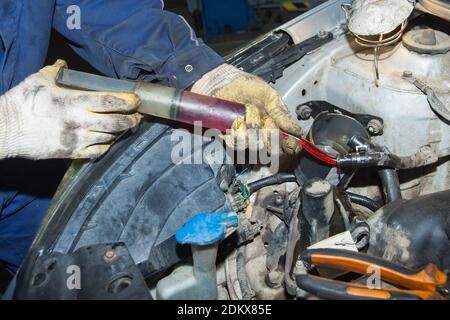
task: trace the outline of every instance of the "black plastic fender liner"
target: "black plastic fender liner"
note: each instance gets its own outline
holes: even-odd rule
[[[179,260],[179,253],[173,236],[177,230],[190,217],[200,212],[227,209],[231,208],[215,178],[222,165],[219,161],[206,160],[203,151],[208,150],[223,150],[215,155],[215,160],[226,156],[221,141],[204,138],[187,133],[183,134],[191,138],[191,149],[181,157],[183,163],[172,161],[172,150],[181,142],[171,136],[174,131],[172,127],[162,124],[145,122],[135,133],[126,133],[111,149],[105,156],[94,162],[73,165],[63,181],[46,215],[36,238],[18,276],[18,290],[22,281],[26,281],[27,276],[32,270],[37,256],[52,252],[70,253],[81,247],[94,244],[121,242],[125,243],[133,259],[146,277],[163,270]],[[201,164],[188,164],[194,162],[194,157]]]
[[[77,299],[88,300],[96,299],[109,300],[148,300],[152,298],[144,279],[139,269],[134,263],[125,245],[120,243],[112,244],[98,244],[90,246],[82,247],[71,253],[65,254],[54,252],[38,257],[35,262],[33,273],[30,278],[30,284],[26,290],[22,290],[15,295],[16,299],[30,300],[55,299],[73,300]]]

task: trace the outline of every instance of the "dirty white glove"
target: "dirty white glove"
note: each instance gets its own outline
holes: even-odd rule
[[[302,129],[295,123],[278,93],[268,84],[261,79],[255,76],[240,70],[233,66],[227,64],[223,64],[205,75],[198,81],[194,85],[191,91],[197,93],[216,97],[240,103],[246,105],[246,114],[245,119],[238,118],[233,125],[232,131],[230,135],[224,137],[225,142],[233,148],[239,143],[244,146],[248,140],[248,128],[262,129],[262,135],[264,144],[270,149],[271,144],[270,139],[270,130],[279,129],[300,137],[303,133]],[[299,147],[293,138],[283,142],[283,149],[288,153],[293,154],[299,151]]]
[[[66,158],[96,158],[106,152],[116,138],[116,134],[138,125],[142,116],[136,112],[140,99],[134,94],[128,93],[93,92],[74,90],[59,87],[54,83],[59,70],[67,66],[63,60],[58,60],[54,65],[45,67],[37,73],[30,76],[0,97],[0,159],[18,157],[33,159]]]
[[[351,6],[351,10],[348,25],[350,31],[355,34],[365,36],[382,34],[392,31],[408,18],[413,10],[414,6],[411,1],[405,0],[354,0]]]

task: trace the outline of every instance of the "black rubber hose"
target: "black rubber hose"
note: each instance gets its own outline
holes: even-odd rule
[[[360,205],[365,207],[374,212],[381,208],[381,205],[377,202],[367,197],[360,195],[348,192],[346,192],[347,195],[349,199],[352,203]]]
[[[296,176],[294,174],[290,173],[279,173],[274,175],[252,182],[247,185],[248,192],[249,194],[250,195],[264,187],[279,184],[290,182],[297,182]]]
[[[384,168],[379,170],[379,175],[381,180],[386,203],[389,203],[402,198],[400,189],[400,185],[398,175],[395,169],[388,168]]]

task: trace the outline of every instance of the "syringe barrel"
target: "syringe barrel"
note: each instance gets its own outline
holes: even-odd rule
[[[139,108],[139,112],[177,121],[189,124],[193,124],[198,121],[203,128],[212,128],[217,129],[223,132],[231,128],[237,117],[245,118],[245,106],[241,104],[216,98],[155,84],[139,82],[137,83],[134,92],[141,98],[141,104]]]
[[[134,92],[140,97],[141,103],[138,111],[142,113],[173,120],[189,124],[199,121],[204,128],[213,128],[225,133],[227,129],[231,129],[233,124],[237,117],[245,118],[245,106],[241,104],[177,89],[152,83],[136,82],[125,80],[115,79],[68,69],[61,69],[55,82],[60,85],[83,90],[120,92]]]

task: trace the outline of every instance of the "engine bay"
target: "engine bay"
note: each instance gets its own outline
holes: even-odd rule
[[[449,106],[450,80],[449,35],[445,33],[445,23],[436,30],[436,20],[420,16],[409,21],[407,29],[401,31],[400,41],[377,47],[378,52],[371,46],[359,46],[356,38],[347,31],[345,21],[334,21],[337,27],[330,29],[325,26],[311,39],[303,31],[296,41],[312,50],[287,67],[274,83],[290,110],[308,131],[307,138],[328,153],[341,154],[353,151],[362,155],[374,149],[388,151],[404,161],[394,169],[386,163],[376,165],[362,164],[363,159],[354,159],[349,168],[332,168],[304,152],[297,164],[283,163],[286,168],[294,168],[293,172],[283,174],[266,172],[264,167],[239,175],[237,188],[240,196],[232,195],[236,211],[245,211],[246,231],[237,229],[238,238],[251,236],[244,248],[240,247],[224,260],[223,288],[232,299],[285,299],[291,297],[309,298],[314,296],[298,287],[295,279],[305,271],[298,254],[323,241],[333,248],[344,248],[349,245],[353,250],[365,252],[416,270],[432,261],[444,270],[448,270],[449,243],[447,214],[445,210],[427,211],[425,202],[448,198],[449,127],[444,115],[435,110],[424,93],[409,80],[413,75],[431,87],[444,103]],[[267,76],[267,67],[247,66],[253,56],[264,56],[261,50],[242,60],[245,51],[233,58],[237,65],[245,67],[269,80],[276,78],[276,71]],[[278,30],[290,34],[300,28],[307,29],[319,20],[317,13]],[[416,210],[423,208],[422,214],[436,217],[430,225]],[[285,35],[276,33],[269,36],[280,42]],[[427,256],[430,251],[440,251],[439,256]],[[424,40],[428,35],[437,40],[431,43]],[[348,232],[351,236],[346,239],[342,232]],[[394,207],[391,202],[404,204]],[[428,238],[424,233],[436,234]]]
[[[98,274],[99,283],[90,285],[84,294],[69,298],[119,298],[269,300],[278,299],[337,299],[386,298],[411,299],[446,299],[448,294],[445,278],[450,269],[450,107],[450,39],[447,20],[416,8],[406,23],[383,37],[361,38],[349,31],[347,25],[349,0],[334,0],[325,3],[262,37],[228,57],[228,62],[271,83],[281,95],[291,113],[305,131],[306,144],[298,157],[281,155],[279,168],[275,171],[264,165],[208,165],[208,169],[184,169],[176,177],[189,180],[181,191],[175,182],[151,190],[152,201],[173,202],[172,216],[165,218],[144,195],[133,203],[123,195],[116,205],[107,201],[116,190],[105,186],[119,185],[115,179],[132,179],[121,188],[137,194],[152,187],[150,181],[156,173],[146,171],[148,166],[160,167],[160,175],[172,170],[141,152],[149,145],[158,147],[157,137],[163,137],[168,129],[157,127],[118,148],[116,158],[129,144],[142,164],[131,169],[126,160],[103,160],[94,166],[79,165],[70,172],[22,269],[15,294],[19,298],[47,298],[64,296],[61,281],[48,281],[64,273],[65,267],[75,261],[90,261],[92,275]],[[136,212],[139,206],[160,216],[161,225],[157,229],[144,214],[133,221],[133,226],[117,233],[111,225],[102,222],[106,213],[115,210]],[[213,240],[198,239],[192,235],[209,218],[193,220],[198,212],[210,212],[217,216],[216,224],[226,227],[222,234],[211,236]],[[432,278],[431,283],[417,285],[412,279],[411,270],[420,271]],[[147,177],[147,182],[133,189],[133,175]],[[184,229],[187,222],[192,222],[181,245],[178,231]],[[76,200],[68,200],[76,190],[87,190]],[[375,266],[382,272],[378,278],[368,269]],[[103,213],[91,213],[101,200]],[[361,286],[370,282],[374,286],[369,293]],[[125,226],[129,222],[118,216],[114,218]],[[184,200],[192,211],[180,207]],[[48,264],[57,257],[59,266]],[[196,190],[204,190],[197,197],[191,189]],[[416,295],[407,290],[420,290]],[[103,296],[100,288],[107,288]]]

